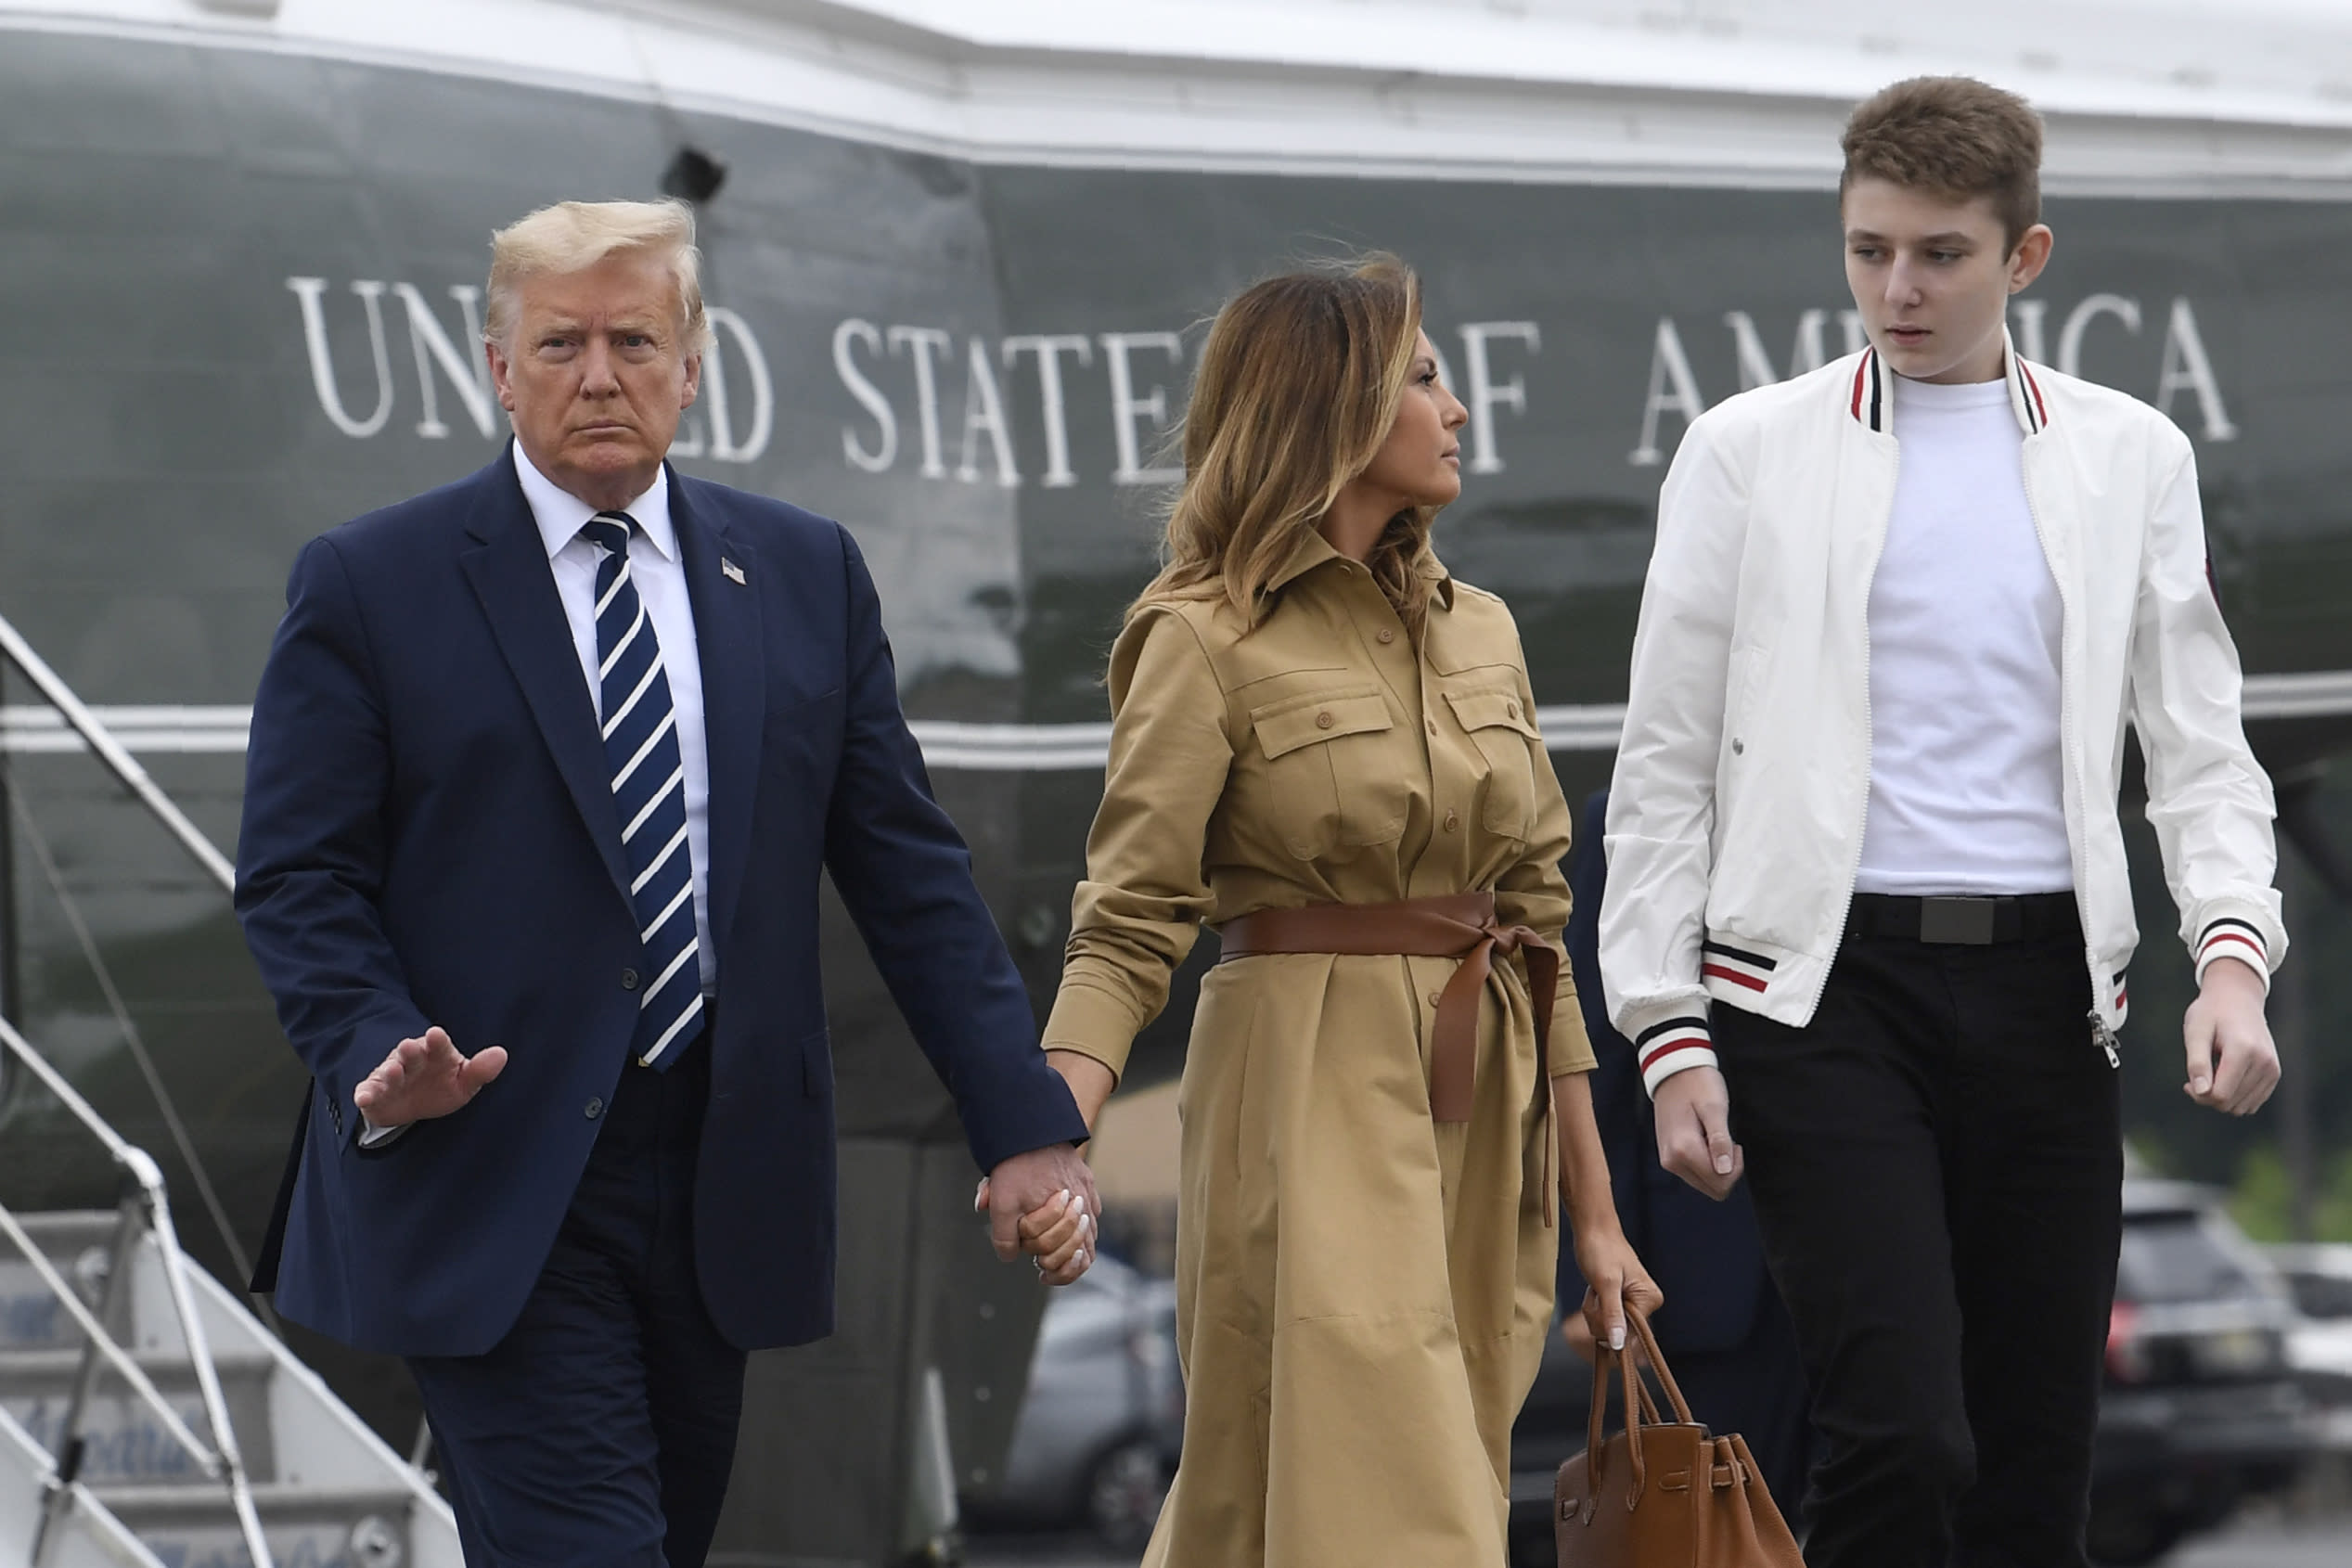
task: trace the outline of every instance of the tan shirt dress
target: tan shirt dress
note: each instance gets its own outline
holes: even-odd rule
[[[1481,1000],[1475,1104],[1467,1124],[1433,1124],[1426,1082],[1434,1009],[1453,959],[1266,954],[1219,965],[1203,980],[1183,1073],[1177,1329],[1189,1398],[1182,1463],[1144,1562],[1178,1568],[1496,1567],[1505,1561],[1510,1426],[1534,1378],[1551,1316],[1559,1231],[1547,1226],[1540,1187],[1549,1122],[1523,968],[1499,959]],[[1122,1067],[1135,1034],[1158,1012],[1200,928],[1266,907],[1383,901],[1493,888],[1500,919],[1558,941],[1570,904],[1561,869],[1572,820],[1538,733],[1515,623],[1495,596],[1443,580],[1419,650],[1365,567],[1308,538],[1276,582],[1277,600],[1252,635],[1222,598],[1154,606],[1130,622],[1112,655],[1113,741],[1062,979],[1044,1043]],[[1551,1026],[1551,1071],[1584,1072],[1592,1060],[1564,963]]]

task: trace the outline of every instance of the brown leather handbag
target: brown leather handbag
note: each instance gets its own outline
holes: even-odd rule
[[[1555,1484],[1555,1528],[1559,1568],[1804,1568],[1795,1540],[1770,1497],[1742,1436],[1716,1436],[1694,1420],[1643,1316],[1627,1306],[1627,1317],[1677,1418],[1664,1421],[1644,1379],[1631,1363],[1631,1351],[1599,1350],[1588,1424],[1588,1449],[1561,1465]],[[1602,1442],[1602,1422],[1612,1362],[1618,1369],[1625,1397],[1626,1431]]]

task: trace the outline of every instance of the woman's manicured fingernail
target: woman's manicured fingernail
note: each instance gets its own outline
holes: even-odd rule
[[[1621,1351],[1624,1347],[1626,1335],[1622,1325],[1612,1327],[1610,1338],[1611,1349]]]

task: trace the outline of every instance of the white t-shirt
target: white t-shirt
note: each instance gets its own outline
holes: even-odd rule
[[[1896,378],[1892,409],[1901,455],[1893,510],[1869,603],[1871,725],[1870,788],[1857,891],[1897,894],[2018,894],[2071,890],[2073,878],[2063,812],[2060,728],[2062,608],[2024,492],[2019,430],[2005,380],[1949,386]]]

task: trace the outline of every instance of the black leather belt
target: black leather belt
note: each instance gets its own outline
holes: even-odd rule
[[[1847,936],[1903,939],[1930,944],[1984,945],[2041,939],[2079,932],[2079,914],[2074,892],[2022,895],[1981,896],[1920,896],[1860,893],[1854,895],[1847,928]]]

